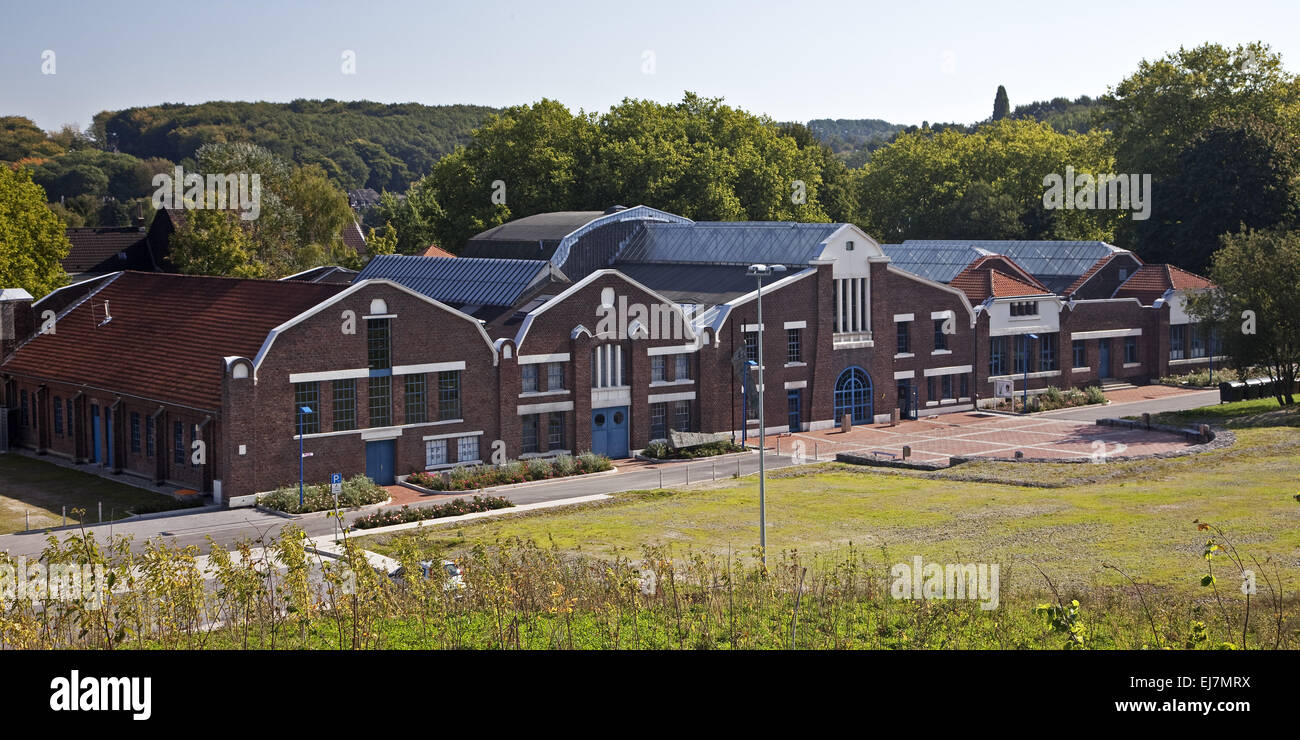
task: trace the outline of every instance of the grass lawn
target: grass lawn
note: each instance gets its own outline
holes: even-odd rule
[[[1300,429],[1286,426],[1252,428],[1240,415],[1255,412],[1254,407],[1238,409],[1235,417],[1218,407],[1209,407],[1222,420],[1236,418],[1238,444],[1226,449],[1175,459],[1093,464],[972,463],[937,473],[901,472],[834,464],[811,466],[771,474],[767,489],[768,543],[773,552],[796,549],[806,556],[833,560],[852,548],[878,552],[881,566],[921,556],[929,563],[1001,563],[1003,589],[1040,591],[1045,582],[1030,563],[1038,565],[1060,586],[1081,590],[1127,583],[1103,564],[1117,565],[1140,582],[1196,593],[1206,565],[1200,554],[1208,533],[1197,531],[1194,519],[1219,525],[1244,554],[1279,559],[1291,594],[1300,582],[1300,450]],[[484,523],[431,525],[433,539],[451,553],[514,536],[590,556],[641,558],[643,545],[667,545],[679,557],[691,552],[726,554],[729,549],[746,552],[758,542],[757,480],[748,478],[682,491],[631,492],[597,505],[510,516]],[[390,554],[396,534],[364,537],[364,547]],[[978,481],[1011,479],[1021,484]]]
[[[1200,422],[1221,425],[1231,429],[1281,426],[1300,427],[1300,404],[1289,407],[1280,407],[1276,400],[1271,398],[1240,401],[1181,411],[1161,413],[1153,417],[1153,421],[1166,424],[1187,424]]]
[[[129,515],[129,509],[147,504],[156,507],[172,504],[171,498],[105,478],[60,466],[53,463],[16,454],[0,454],[0,534],[24,531],[24,513],[29,512],[31,529],[59,526],[62,521],[62,506],[69,508],[68,523],[76,521],[71,510],[75,508],[85,508],[85,521],[92,523],[97,520],[97,505],[102,502],[105,522],[111,518],[119,519]]]

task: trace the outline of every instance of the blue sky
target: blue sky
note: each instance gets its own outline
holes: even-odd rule
[[[73,121],[83,127],[101,110],[170,102],[320,98],[505,106],[550,97],[576,109],[603,111],[626,96],[674,102],[688,89],[782,121],[821,118],[881,118],[900,123],[977,120],[989,116],[997,84],[1006,85],[1013,105],[1059,96],[1098,95],[1133,71],[1140,60],[1209,41],[1231,45],[1261,39],[1282,54],[1288,70],[1300,70],[1300,4],[1292,0],[1262,0],[1158,2],[1091,0],[1063,13],[1063,3],[998,0],[858,1],[645,2],[425,1],[132,3],[128,2],[4,2],[5,42],[0,47],[0,115],[26,115],[48,130]],[[343,50],[356,54],[356,75],[341,74]],[[41,74],[43,51],[55,51],[55,75]],[[653,53],[653,73],[647,74],[647,52]]]

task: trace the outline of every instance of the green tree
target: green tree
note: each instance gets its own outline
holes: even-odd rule
[[[45,191],[31,181],[30,173],[25,170],[12,170],[0,165],[0,287],[24,288],[37,298],[66,283],[66,275],[61,264],[71,248],[62,221],[47,207]]]
[[[0,162],[16,162],[29,158],[39,160],[56,156],[65,152],[66,148],[49,139],[48,135],[31,120],[20,116],[0,116]]]
[[[1275,381],[1276,397],[1280,405],[1294,405],[1293,389],[1300,369],[1300,317],[1294,308],[1300,304],[1300,232],[1250,230],[1224,236],[1222,249],[1215,253],[1210,275],[1216,287],[1188,299],[1188,313],[1198,320],[1214,327],[1237,368],[1264,366]]]
[[[996,92],[992,116],[992,121],[997,121],[1007,117],[1010,112],[1010,105],[1008,96],[1004,86],[999,85]]]
[[[267,267],[257,259],[256,250],[249,231],[240,220],[236,212],[211,209],[196,209],[188,212],[184,225],[169,238],[170,260],[177,270],[187,274],[216,275],[247,278],[268,277]]]

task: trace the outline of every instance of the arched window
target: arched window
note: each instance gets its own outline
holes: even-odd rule
[[[838,378],[835,388],[834,418],[837,423],[846,414],[851,414],[854,424],[873,422],[873,408],[872,385],[869,375],[860,367],[853,366],[844,370]]]

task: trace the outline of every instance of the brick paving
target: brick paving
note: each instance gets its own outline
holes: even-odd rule
[[[1207,389],[1191,388],[1184,388],[1161,385],[1149,385],[1113,391],[1104,394],[1112,403],[1125,403],[1135,401],[1148,400],[1201,392]]]
[[[1027,458],[1091,458],[1095,453],[1107,457],[1152,455],[1179,451],[1195,444],[1178,435],[1159,431],[1123,429],[1100,426],[1091,423],[1038,417],[1019,418],[979,412],[965,412],[900,422],[896,425],[869,425],[856,427],[846,434],[834,429],[780,436],[778,450],[784,454],[799,452],[810,458],[830,459],[840,452],[888,453],[900,460],[903,446],[911,446],[911,461],[943,463],[951,456],[1013,458],[1018,450]]]

